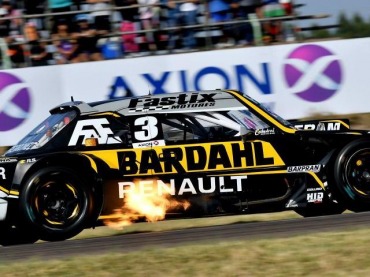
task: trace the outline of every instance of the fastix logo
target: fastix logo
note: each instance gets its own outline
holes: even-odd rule
[[[14,75],[9,73],[0,72],[0,131],[8,131],[16,128],[24,122],[28,118],[31,107],[31,97],[29,89],[24,82]]]
[[[301,99],[311,102],[319,102],[324,101],[330,98],[340,89],[342,80],[342,71],[340,62],[337,56],[327,49],[321,46],[315,45],[305,45],[297,48],[289,54],[285,62],[284,71],[285,79],[291,93],[293,93]]]
[[[77,122],[75,128],[68,145],[70,146],[74,146],[78,144],[84,144],[87,138],[94,138],[98,139],[98,144],[111,144],[122,143],[122,141],[119,137],[113,136],[113,132],[110,128],[104,125],[109,125],[109,121],[105,118],[101,118],[99,119],[95,119],[81,120]]]
[[[154,97],[146,98],[137,98],[131,99],[130,103],[128,107],[130,112],[138,112],[152,110],[178,109],[189,108],[200,108],[215,105],[215,101],[213,98],[217,93],[187,93],[185,94],[181,94],[178,96]]]

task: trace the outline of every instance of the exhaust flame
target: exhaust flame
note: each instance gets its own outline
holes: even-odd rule
[[[191,204],[187,201],[179,201],[171,198],[171,194],[165,191],[159,195],[156,184],[158,183],[154,180],[150,182],[145,182],[145,190],[138,184],[142,183],[138,180],[134,180],[135,185],[126,191],[123,201],[124,201],[122,208],[116,209],[112,215],[108,216],[109,219],[104,220],[104,224],[115,229],[121,229],[126,226],[130,225],[136,221],[144,219],[148,222],[153,222],[163,220],[168,212],[181,209],[186,210]]]

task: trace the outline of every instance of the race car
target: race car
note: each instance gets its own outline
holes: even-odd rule
[[[291,209],[304,216],[315,216],[341,213],[345,210],[361,211],[370,209],[370,136],[368,131],[350,130],[349,120],[286,121],[247,95],[233,90],[212,90],[141,96],[90,103],[75,101],[62,104],[50,110],[50,116],[5,153],[0,159],[0,198],[1,244],[31,243],[37,240],[55,241],[69,239],[85,229],[98,225],[102,218],[110,215],[122,207],[130,190],[134,188],[139,189],[142,193],[169,194],[171,198],[189,203],[188,208],[178,208],[168,216],[205,216],[209,215],[281,211]]]

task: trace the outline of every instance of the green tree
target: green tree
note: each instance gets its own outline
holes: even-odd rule
[[[370,35],[370,22],[366,22],[359,14],[354,14],[352,18],[349,20],[344,13],[341,13],[338,21],[339,27],[337,31],[337,35],[344,38],[354,38],[369,37]]]

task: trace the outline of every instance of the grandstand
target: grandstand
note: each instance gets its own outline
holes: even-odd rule
[[[109,1],[105,0],[65,1],[68,5],[62,8],[54,8],[42,0],[32,1],[17,1],[3,0],[0,9],[0,33],[0,45],[3,69],[45,65],[49,65],[134,57],[216,49],[291,42],[300,40],[299,29],[294,27],[296,21],[326,17],[330,15],[299,15],[291,1],[282,1],[281,12],[268,15],[260,1],[254,1],[254,6],[243,6],[243,1],[235,1],[224,10],[220,11],[219,1],[210,1],[132,0],[128,1],[122,0]],[[191,14],[195,16],[194,20],[187,20]]]

